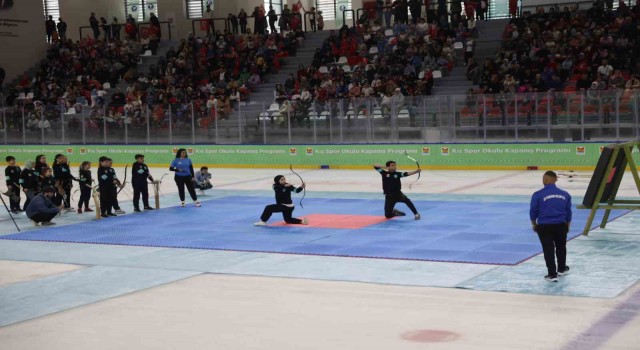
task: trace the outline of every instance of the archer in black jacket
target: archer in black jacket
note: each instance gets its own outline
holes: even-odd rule
[[[304,182],[303,182],[300,187],[296,187],[286,182],[286,178],[282,175],[277,175],[274,179],[273,189],[275,193],[276,204],[267,205],[264,210],[261,216],[260,221],[253,224],[257,226],[264,226],[274,212],[281,212],[286,223],[293,224],[300,224],[307,225],[309,221],[305,218],[301,219],[291,217],[294,209],[294,205],[291,198],[291,193],[293,192],[300,193],[306,186]]]
[[[393,161],[388,161],[385,168],[380,165],[374,165],[374,168],[381,174],[382,178],[383,191],[385,195],[385,205],[384,209],[386,218],[391,218],[395,216],[403,216],[406,214],[398,210],[394,209],[396,203],[401,202],[406,204],[413,213],[416,220],[420,220],[420,215],[410,199],[401,192],[401,178],[419,173],[420,169],[410,172],[396,172],[396,163]]]
[[[134,193],[133,199],[134,211],[136,212],[140,212],[139,203],[141,195],[142,197],[143,204],[145,210],[154,210],[149,204],[148,197],[148,184],[147,179],[153,182],[154,180],[150,174],[148,166],[144,162],[144,155],[138,153],[135,157],[136,161],[132,166],[132,177],[131,181]]]
[[[54,178],[57,184],[57,187],[59,187],[63,190],[65,194],[63,203],[66,210],[70,209],[71,205],[70,206],[71,190],[73,186],[72,180],[77,180],[71,173],[68,163],[67,157],[63,155],[59,155],[56,159],[53,166],[53,170]]]

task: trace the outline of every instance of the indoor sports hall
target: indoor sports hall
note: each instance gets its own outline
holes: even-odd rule
[[[408,216],[384,220],[379,174],[372,170],[297,169],[308,187],[301,205],[294,194],[295,216],[310,218],[309,226],[285,225],[276,213],[265,228],[253,226],[264,205],[273,201],[271,187],[274,174],[284,174],[293,185],[300,180],[287,169],[212,169],[214,188],[201,197],[203,207],[180,207],[173,181],[165,176],[161,189],[161,210],[133,214],[126,187],[118,196],[126,215],[96,221],[90,213],[68,213],[55,219],[56,227],[34,227],[24,215],[15,219],[22,231],[18,234],[5,212],[2,216],[0,244],[1,295],[0,337],[7,346],[14,349],[84,347],[103,349],[139,347],[161,348],[178,343],[186,348],[217,347],[242,349],[263,348],[349,348],[353,346],[386,349],[418,349],[426,346],[445,349],[535,348],[544,349],[630,349],[636,343],[640,294],[638,287],[638,216],[636,212],[614,211],[605,229],[593,228],[586,237],[581,235],[589,210],[575,210],[568,248],[568,262],[573,272],[556,283],[544,282],[545,267],[537,237],[531,230],[528,218],[529,195],[540,187],[542,171],[431,171],[426,164],[420,179],[406,178],[403,187],[422,215],[421,221]],[[557,185],[570,192],[578,204],[588,185],[589,172],[566,172]],[[632,177],[627,175],[619,190],[619,196],[638,196]],[[399,160],[401,170],[415,168],[410,161]],[[152,168],[153,176],[160,178],[166,169]]]
[[[0,173],[0,350],[205,350],[522,350],[640,350],[640,54],[640,5],[634,1],[466,0],[0,0]],[[185,194],[182,186],[206,186],[207,167],[212,187]],[[557,266],[548,262],[556,246]]]

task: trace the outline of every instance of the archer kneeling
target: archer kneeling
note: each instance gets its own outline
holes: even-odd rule
[[[274,179],[273,189],[275,193],[276,204],[267,205],[264,210],[259,221],[253,224],[257,226],[265,226],[272,214],[281,211],[285,222],[289,224],[298,224],[307,225],[309,221],[305,218],[301,219],[291,217],[294,209],[294,205],[291,198],[291,192],[300,193],[306,186],[304,182],[303,182],[300,187],[296,187],[286,182],[286,178],[282,175],[277,175]]]
[[[383,191],[385,195],[385,204],[384,209],[386,218],[391,218],[397,216],[403,216],[407,214],[394,208],[396,203],[401,202],[406,204],[412,212],[416,220],[420,220],[420,215],[414,205],[408,197],[401,192],[401,178],[413,175],[421,172],[420,168],[419,170],[408,172],[397,172],[395,160],[386,162],[386,167],[377,164],[373,166],[381,175],[382,179]]]

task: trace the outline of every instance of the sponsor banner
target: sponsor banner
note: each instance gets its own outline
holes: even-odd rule
[[[347,145],[283,145],[273,146],[251,145],[191,145],[182,147],[170,145],[128,145],[71,145],[49,146],[25,145],[0,145],[0,155],[14,155],[21,165],[28,159],[35,159],[38,154],[45,154],[50,161],[57,154],[65,154],[74,165],[88,160],[96,164],[100,156],[111,157],[116,165],[133,164],[135,154],[144,154],[146,163],[153,166],[168,166],[179,148],[185,148],[190,158],[198,165],[241,167],[286,167],[290,164],[306,167],[362,168],[394,159],[400,166],[412,167],[416,165],[406,157],[405,153],[419,161],[423,168],[480,169],[514,169],[531,167],[564,169],[573,168],[594,168],[604,144],[600,143],[568,144],[455,144]],[[639,165],[638,149],[634,149],[635,158]]]

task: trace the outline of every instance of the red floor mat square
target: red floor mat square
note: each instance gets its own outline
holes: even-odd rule
[[[346,229],[357,229],[384,222],[387,220],[384,216],[362,215],[340,214],[312,214],[308,215],[305,215],[304,218],[308,218],[309,224],[305,227],[331,228]],[[281,226],[288,225],[283,220],[270,225],[271,226]],[[302,219],[303,217],[298,217],[298,218]]]

